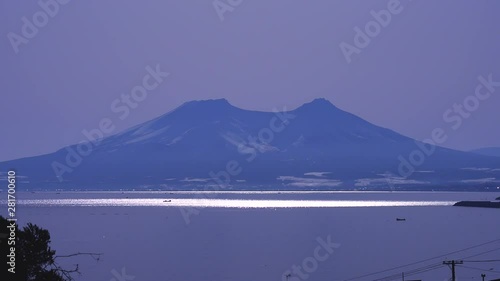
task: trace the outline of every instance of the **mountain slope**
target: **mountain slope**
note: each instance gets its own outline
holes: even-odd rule
[[[324,187],[350,189],[392,185],[417,187],[478,186],[477,182],[463,182],[469,180],[490,179],[478,185],[487,186],[496,181],[496,175],[483,175],[485,171],[500,168],[499,159],[437,147],[431,156],[425,156],[419,147],[423,144],[390,130],[372,124],[354,115],[339,109],[325,99],[317,99],[294,110],[277,112],[260,112],[238,109],[222,99],[188,102],[173,111],[120,133],[101,140],[94,140],[91,153],[86,153],[84,145],[76,145],[64,148],[52,154],[0,163],[0,169],[16,168],[19,174],[27,177],[25,185],[34,188],[54,187],[67,188],[119,188],[143,185],[182,187],[196,184],[241,185],[252,187],[260,185],[289,188],[309,188]],[[411,164],[408,156],[416,153],[424,157],[422,163]],[[407,163],[403,164],[401,158],[406,159]],[[432,171],[424,174],[420,170]]]
[[[489,148],[484,148],[473,150],[470,152],[482,155],[489,156],[500,157],[500,147],[487,147]]]

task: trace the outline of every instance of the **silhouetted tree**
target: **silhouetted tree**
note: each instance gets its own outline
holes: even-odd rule
[[[7,266],[2,273],[6,272],[10,275],[8,280],[17,281],[73,281],[72,273],[79,273],[79,268],[76,264],[74,269],[68,270],[61,268],[56,262],[56,258],[63,258],[81,255],[89,255],[98,260],[101,254],[89,253],[79,253],[66,256],[56,256],[56,251],[51,249],[50,244],[50,234],[48,230],[41,228],[36,225],[29,223],[21,230],[16,225],[15,232],[16,234],[15,245],[8,245],[10,233],[7,227],[10,223],[4,218],[0,216],[0,245],[2,249],[1,257],[4,261],[2,267]],[[7,270],[9,261],[7,256],[10,252],[10,247],[15,247],[15,273],[9,273]]]

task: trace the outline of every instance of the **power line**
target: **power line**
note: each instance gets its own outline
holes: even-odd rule
[[[412,276],[418,274],[431,271],[436,270],[444,267],[442,265],[438,265],[440,266],[436,266],[425,270],[423,270],[416,272],[408,274],[408,276]]]
[[[403,268],[421,263],[428,261],[434,260],[440,258],[446,257],[446,256],[462,252],[476,248],[490,244],[495,243],[500,241],[500,239],[497,239],[490,241],[473,246],[463,249],[445,254],[430,258],[415,262],[400,266],[395,267],[388,269],[372,273],[359,276],[343,280],[346,281],[350,281],[383,273]],[[471,258],[477,256],[476,254],[475,256],[468,257],[466,258]]]
[[[440,263],[436,263],[438,264],[434,264],[423,267],[408,271],[404,271],[404,277],[411,276],[422,273],[435,270],[443,267],[445,266]],[[401,274],[395,274],[390,276],[389,276],[379,279],[373,280],[376,281],[387,281],[398,280],[401,278]]]
[[[486,269],[477,268],[463,265],[456,265],[459,267],[475,270],[476,270],[480,271],[485,272],[500,273],[500,271],[497,271]]]
[[[421,267],[410,271],[406,271],[404,272],[405,276],[409,276],[412,273],[420,270],[424,270],[433,267],[438,266],[442,266],[439,262],[438,264],[434,264]],[[376,281],[384,281],[391,280],[391,278],[397,278],[397,279],[401,278],[401,273],[397,273],[392,275],[373,280]]]
[[[477,254],[463,258],[464,259],[472,258],[475,257],[479,256],[492,252],[500,250],[500,248],[495,248],[497,249],[490,250]]]
[[[433,266],[429,266],[425,268],[422,268],[403,273],[405,277],[411,276],[422,273],[435,270],[444,267],[442,264],[440,264]],[[398,280],[402,277],[401,276],[400,274],[397,274],[381,279],[374,280],[377,281],[387,281]]]
[[[500,260],[464,260],[464,262],[471,263],[480,263],[495,262],[500,262]]]

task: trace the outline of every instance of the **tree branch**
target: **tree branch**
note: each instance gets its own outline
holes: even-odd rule
[[[54,257],[54,260],[58,258],[66,258],[78,256],[85,255],[90,256],[97,261],[99,261],[100,257],[101,257],[102,253],[84,253],[78,252],[78,253],[67,255],[59,255]]]

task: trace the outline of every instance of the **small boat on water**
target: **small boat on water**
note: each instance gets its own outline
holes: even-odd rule
[[[165,200],[162,201],[164,202],[171,202],[171,200],[167,199]]]
[[[396,218],[396,221],[401,222],[402,221],[406,221],[406,219],[404,218]]]

